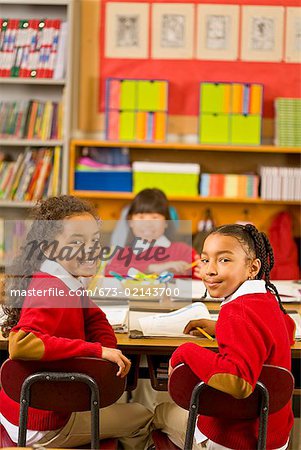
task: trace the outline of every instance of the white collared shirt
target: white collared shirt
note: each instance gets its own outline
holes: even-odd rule
[[[135,245],[133,249],[133,254],[138,254],[145,251],[152,245],[152,247],[162,247],[166,248],[170,247],[171,243],[171,241],[164,235],[163,235],[157,239],[154,243],[148,241],[144,239],[138,239],[135,241]]]

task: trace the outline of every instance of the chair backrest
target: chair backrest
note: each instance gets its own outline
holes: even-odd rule
[[[237,399],[228,394],[208,386],[202,392],[199,407],[199,414],[210,416],[232,419],[252,419],[258,417],[260,405],[258,388],[256,388],[250,396],[244,399]],[[294,385],[294,379],[290,371],[281,367],[269,365],[264,365],[261,373],[259,379],[265,386],[269,393],[269,414],[279,411],[283,407],[288,403],[292,396]],[[184,364],[179,364],[173,371],[169,380],[168,388],[171,396],[176,403],[188,411],[192,392],[194,387],[201,381],[188,366]]]
[[[94,379],[99,387],[100,397],[100,408],[106,407],[117,401],[124,391],[126,382],[125,378],[116,377],[118,366],[114,363],[105,360],[94,358],[83,358],[54,361],[34,361],[6,360],[2,366],[0,375],[1,385],[7,395],[16,402],[20,401],[21,388],[24,381],[29,375],[42,372],[79,373],[88,375]],[[87,385],[76,381],[61,382],[55,381],[50,383],[47,381],[41,381],[33,384],[31,388],[31,395],[30,406],[36,408],[44,410],[51,410],[61,412],[85,411],[90,410],[90,391]]]

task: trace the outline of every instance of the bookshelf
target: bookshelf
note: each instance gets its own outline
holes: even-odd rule
[[[24,101],[37,100],[43,102],[50,101],[63,103],[63,113],[62,138],[56,139],[40,139],[36,138],[30,139],[15,138],[11,136],[7,137],[0,137],[0,151],[7,155],[12,161],[16,161],[20,153],[25,152],[27,147],[34,151],[40,148],[46,148],[53,152],[56,146],[60,148],[59,193],[67,193],[68,183],[69,141],[70,139],[73,107],[72,103],[74,98],[72,85],[74,85],[77,60],[76,56],[77,46],[76,33],[79,20],[79,0],[18,0],[0,0],[0,17],[12,19],[47,19],[51,20],[58,19],[67,23],[67,36],[65,52],[65,74],[58,79],[44,78],[0,77],[0,101]],[[31,207],[35,202],[31,201],[0,199],[0,218],[21,218],[25,215],[26,209]]]
[[[34,100],[41,102],[49,102],[62,103],[63,109],[61,116],[63,117],[61,132],[62,137],[56,138],[51,129],[51,139],[40,139],[37,135],[31,139],[9,136],[10,132],[0,136],[0,152],[6,155],[5,160],[16,161],[20,155],[24,155],[25,160],[26,151],[36,156],[41,148],[45,148],[49,151],[44,153],[44,158],[47,153],[47,165],[52,156],[52,170],[54,163],[53,155],[57,152],[60,167],[57,171],[57,177],[58,193],[67,193],[68,187],[69,144],[74,112],[75,90],[72,86],[77,84],[77,66],[78,62],[77,53],[78,48],[79,0],[0,0],[0,18],[18,19],[14,21],[20,24],[21,19],[28,20],[29,30],[36,18],[40,21],[45,19],[52,20],[53,27],[55,18],[67,23],[67,32],[66,45],[64,53],[65,65],[65,70],[63,75],[56,78],[26,77],[14,77],[0,76],[0,102],[28,102]],[[3,270],[5,257],[3,243],[4,228],[12,226],[7,221],[19,221],[28,218],[28,213],[37,200],[22,200],[27,197],[21,193],[20,195],[4,195],[0,202],[0,271]],[[35,126],[35,131],[39,126],[42,131],[42,119],[39,125]],[[57,113],[57,124],[60,122]],[[35,189],[39,186],[37,181]],[[43,191],[47,192],[44,185]],[[56,51],[59,52],[59,45]],[[5,75],[1,71],[0,75]]]
[[[234,173],[239,174],[251,172],[259,172],[260,166],[282,166],[299,167],[301,149],[297,147],[277,147],[272,145],[250,146],[203,145],[175,143],[154,143],[120,142],[73,139],[70,146],[69,193],[82,198],[90,199],[98,209],[102,220],[118,220],[123,207],[131,201],[135,194],[131,192],[123,192],[76,190],[74,186],[74,175],[76,163],[84,147],[93,147],[99,149],[119,147],[128,148],[131,162],[138,161],[191,162],[200,164],[201,172],[218,173]],[[192,220],[192,229],[194,233],[199,220],[203,219],[206,210],[210,209],[217,224],[233,222],[244,220],[250,220],[262,230],[267,231],[273,216],[283,210],[287,210],[293,215],[294,235],[299,236],[300,223],[299,210],[300,201],[290,200],[268,200],[260,198],[236,198],[189,196],[175,196],[170,195],[169,200],[176,208],[182,220]]]

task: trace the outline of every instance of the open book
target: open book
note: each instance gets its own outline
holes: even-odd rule
[[[190,320],[206,318],[206,319],[210,319],[210,314],[205,304],[200,302],[196,302],[178,310],[167,313],[158,313],[140,318],[139,322],[144,336],[155,336],[178,337],[188,337],[183,332],[186,325]]]

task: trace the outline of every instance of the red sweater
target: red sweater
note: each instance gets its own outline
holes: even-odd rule
[[[171,363],[173,367],[182,362],[190,366],[194,373],[209,385],[228,393],[237,398],[247,397],[253,391],[261,371],[263,364],[277,365],[291,370],[291,356],[290,345],[293,344],[294,324],[291,318],[281,312],[277,301],[271,293],[261,294],[251,294],[243,295],[223,305],[216,326],[216,337],[220,351],[216,353],[192,343],[181,345],[172,355]],[[200,416],[198,420],[198,427],[204,435],[216,443],[234,449],[255,449],[258,432],[258,421],[236,421],[211,417]],[[278,412],[269,416],[267,439],[267,449],[276,449],[286,444],[293,424],[293,416],[291,403],[288,404]]]
[[[12,359],[37,360],[57,360],[78,357],[102,357],[102,345],[108,347],[115,348],[117,344],[116,338],[112,328],[108,322],[105,315],[89,298],[70,295],[70,290],[61,280],[56,277],[41,272],[34,275],[27,290],[38,289],[43,290],[43,296],[26,296],[18,323],[11,331],[9,337],[9,354]],[[71,415],[49,411],[45,411],[29,408],[28,429],[41,431],[58,429],[65,425]],[[0,395],[0,411],[9,422],[18,426],[19,420],[19,404],[11,400],[2,389]],[[58,297],[54,294],[56,289],[62,290],[63,294]],[[53,294],[49,288],[54,288]]]
[[[130,267],[133,267],[142,272],[147,272],[147,269],[150,264],[163,263],[169,261],[184,261],[188,263],[194,262],[197,255],[197,252],[190,246],[182,242],[172,242],[169,247],[160,247],[156,246],[137,254],[133,253],[132,247],[125,247],[117,251],[117,252],[105,268],[105,275],[108,276],[110,271],[114,271],[125,277]],[[191,270],[187,270],[183,276],[191,277]],[[161,252],[159,256],[160,260],[157,259],[156,255],[159,249]]]

